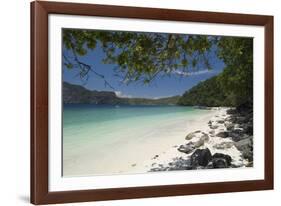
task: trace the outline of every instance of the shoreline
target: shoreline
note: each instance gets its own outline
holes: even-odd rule
[[[198,158],[203,158],[201,153],[207,153],[209,163],[215,154],[221,154],[215,158],[218,161],[228,162],[227,167],[244,167],[248,165],[252,162],[243,157],[243,150],[245,150],[245,141],[240,144],[238,137],[235,142],[231,137],[227,137],[226,133],[229,133],[229,128],[233,126],[233,131],[238,129],[241,130],[240,126],[232,120],[235,115],[228,112],[236,109],[225,107],[215,107],[205,109],[203,107],[197,110],[207,110],[191,118],[184,116],[174,119],[163,119],[162,123],[145,127],[145,131],[141,130],[137,132],[134,130],[126,134],[126,138],[120,142],[112,141],[100,150],[93,149],[94,142],[88,144],[76,151],[75,155],[64,157],[64,177],[100,175],[110,175],[133,174],[160,171],[179,170],[200,169],[207,168],[206,165],[195,165],[190,161],[196,152]],[[226,168],[223,164],[220,168]]]
[[[204,123],[208,121],[211,117],[215,115],[217,111],[205,110],[190,110],[187,108],[182,108],[173,112],[166,112],[166,109],[161,109],[163,113],[158,113],[158,115],[141,116],[136,116],[130,119],[124,118],[120,121],[118,119],[106,122],[102,125],[104,137],[97,132],[98,126],[94,127],[88,126],[80,132],[77,127],[74,132],[81,134],[80,138],[76,140],[76,136],[68,136],[69,142],[65,141],[63,157],[63,175],[67,177],[78,176],[104,175],[121,174],[144,173],[149,172],[151,165],[147,162],[158,154],[164,153],[175,145],[183,141],[187,131],[191,131],[201,126],[206,127]],[[73,134],[73,128],[70,128],[70,133]],[[138,111],[137,114],[143,114]],[[106,128],[110,128],[109,132]]]
[[[151,165],[149,172],[180,170],[205,169],[224,168],[253,167],[253,140],[252,131],[247,132],[245,128],[241,127],[241,123],[245,123],[245,116],[251,117],[252,113],[247,111],[242,114],[238,112],[236,108],[219,107],[209,108],[211,107],[206,108],[202,107],[201,109],[214,110],[218,111],[208,122],[202,123],[206,125],[203,129],[198,127],[197,130],[189,131],[183,142],[171,148],[162,155],[158,155],[150,161]],[[253,128],[252,122],[247,119],[247,123]],[[236,120],[240,118],[243,121]]]
[[[195,120],[186,120],[185,123],[185,129],[184,127],[185,132],[182,136],[172,137],[174,138],[169,138],[168,142],[167,142],[164,142],[170,146],[168,148],[165,144],[165,148],[163,143],[159,142],[158,146],[160,147],[163,146],[163,149],[158,151],[159,152],[155,153],[151,157],[140,164],[136,164],[132,166],[135,168],[131,168],[127,173],[136,173],[149,172],[158,164],[163,165],[168,164],[176,158],[182,158],[186,155],[185,154],[178,151],[177,148],[182,144],[186,143],[185,137],[185,133],[188,133],[194,131],[202,130],[206,130],[208,127],[207,122],[213,117],[217,115],[220,109],[221,108],[215,107],[217,108],[207,109],[202,109],[202,108],[199,110],[205,110],[209,112],[199,117]]]

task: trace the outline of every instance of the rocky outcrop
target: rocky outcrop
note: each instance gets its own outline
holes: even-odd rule
[[[188,144],[184,145],[180,145],[180,148],[179,146],[178,151],[188,154],[190,153],[196,148],[193,142],[189,142]]]
[[[190,140],[195,137],[196,137],[196,132],[191,132],[193,133],[189,133],[185,138],[186,140]]]
[[[204,167],[208,165],[209,162],[212,158],[212,156],[210,151],[207,147],[206,149],[198,149],[192,154],[190,159],[191,167],[195,169],[199,166],[200,166]]]
[[[236,166],[231,164],[232,160],[232,158],[228,155],[221,153],[216,153],[212,155],[210,150],[207,148],[203,149],[196,149],[192,155],[188,158],[185,159],[181,157],[179,158],[174,158],[172,162],[168,163],[168,166],[164,166],[163,164],[159,164],[158,166],[151,169],[150,171],[167,171],[184,170],[205,169],[212,169],[225,168],[234,167]]]
[[[208,164],[206,168],[211,169],[223,168],[227,168],[231,166],[231,164],[232,158],[228,155],[220,153],[215,153],[212,157],[211,161]]]
[[[243,139],[239,141],[234,144],[239,151],[241,151],[242,154],[245,159],[248,159],[251,163],[253,160],[253,136],[248,137],[250,138]]]
[[[213,160],[221,159],[225,160],[228,166],[230,166],[232,159],[229,155],[224,154],[220,153],[215,153],[212,157]]]
[[[178,151],[188,154],[189,154],[195,150],[195,149],[200,147],[203,146],[206,141],[209,141],[209,135],[203,132],[199,131],[194,131],[196,132],[189,133],[186,137],[185,139],[188,140],[193,140],[187,143],[188,144],[181,145],[178,147]]]
[[[225,138],[229,136],[228,132],[224,131],[222,132],[220,132],[215,135],[222,138]]]
[[[230,148],[234,145],[242,154],[242,158],[246,159],[250,162],[253,161],[253,111],[251,106],[243,106],[243,105],[235,109],[230,109],[226,112],[228,116],[225,117],[225,119],[220,119],[216,121],[209,121],[208,124],[211,130],[211,133],[216,137],[225,138],[234,142],[234,143],[225,142],[220,144],[214,145],[214,148],[222,150],[225,149]],[[214,131],[218,131],[215,135]]]
[[[216,149],[223,150],[224,149],[228,149],[234,146],[234,143],[232,142],[221,142],[223,143],[215,144],[213,147]]]
[[[227,130],[231,130],[234,129],[235,124],[232,123],[228,121],[227,120],[224,124]]]
[[[180,153],[185,154],[179,158],[175,158],[165,166],[158,164],[150,171],[160,171],[181,170],[204,169],[234,168],[241,167],[253,167],[253,114],[251,108],[240,108],[238,109],[231,109],[227,110],[226,114],[222,114],[212,119],[208,122],[209,130],[191,132],[184,138],[188,143],[180,145],[177,149]]]
[[[227,112],[232,114],[231,115],[231,120],[234,127],[228,129],[229,134],[228,132],[230,138],[235,142],[234,145],[242,154],[242,157],[246,159],[250,162],[254,161],[253,160],[253,111],[251,106],[246,106],[246,107],[242,105],[235,110],[231,110]]]

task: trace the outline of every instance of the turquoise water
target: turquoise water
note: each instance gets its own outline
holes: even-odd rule
[[[89,129],[95,131],[95,138],[106,138],[106,134],[117,129],[123,129],[119,127],[127,128],[128,127],[144,127],[145,125],[158,124],[165,121],[169,118],[173,119],[183,117],[191,117],[194,115],[202,113],[202,110],[197,110],[191,107],[173,106],[108,106],[75,104],[71,105],[64,105],[63,122],[63,135],[66,142],[76,141],[77,137],[80,140],[90,138],[90,136],[84,136],[83,133]]]
[[[75,125],[75,126],[82,125],[90,123],[103,123],[109,121],[120,120],[124,120],[130,118],[138,118],[156,116],[168,116],[166,117],[178,115],[184,113],[197,113],[202,110],[197,110],[192,107],[174,106],[112,106],[98,105],[76,104],[70,104],[68,105],[64,105],[64,111],[63,115],[64,119],[64,128]]]
[[[145,149],[156,142],[163,141],[168,141],[168,138],[184,133],[184,127],[186,127],[186,122],[190,120],[194,120],[202,114],[208,111],[195,109],[191,107],[171,106],[122,106],[88,105],[76,104],[74,105],[64,105],[63,120],[63,170],[65,175],[86,175],[98,173],[115,173],[119,171],[113,171],[118,165],[114,167],[114,164],[131,164],[132,162],[129,157],[133,157],[136,159],[142,158]],[[110,162],[111,167],[107,166],[104,162]],[[117,160],[112,163],[112,159]],[[138,153],[134,152],[138,149]]]

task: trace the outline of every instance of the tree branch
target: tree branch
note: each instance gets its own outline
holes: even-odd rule
[[[73,56],[73,61],[74,61],[77,63],[75,64],[67,57],[65,53],[63,53],[63,59],[68,63],[64,63],[65,66],[68,67],[68,65],[73,65],[74,67],[78,67],[80,71],[79,72],[76,76],[80,76],[80,79],[84,79],[85,79],[85,77],[87,82],[89,77],[89,72],[92,72],[97,76],[102,79],[103,79],[105,86],[107,86],[114,90],[114,87],[106,80],[105,76],[99,73],[92,69],[92,68],[89,64],[83,63],[85,62],[80,61],[74,49],[74,45],[72,45],[71,49]]]

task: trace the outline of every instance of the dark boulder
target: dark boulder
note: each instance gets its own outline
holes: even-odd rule
[[[229,133],[225,131],[221,132],[220,132],[215,135],[222,138],[225,138],[229,136]]]
[[[215,153],[212,157],[212,161],[215,160],[217,160],[222,159],[226,161],[227,165],[228,166],[232,165],[231,164],[232,159],[231,156],[225,154],[219,153]]]
[[[230,132],[229,133],[229,137],[231,137],[233,141],[237,142],[243,139],[247,139],[249,136],[246,134],[245,134],[244,130],[238,129],[236,129]]]
[[[215,134],[215,130],[210,130],[209,133],[210,135],[214,135]]]
[[[246,151],[248,152],[243,152],[242,154],[245,159],[247,159],[247,160],[252,162],[253,160],[253,151]]]
[[[250,123],[243,124],[242,127],[243,128],[245,133],[251,135],[253,134],[253,122],[248,122]]]
[[[238,116],[236,119],[236,123],[241,124],[243,124],[247,122],[247,120],[248,122],[247,117],[243,116]]]
[[[222,119],[220,120],[215,121],[220,124],[222,124],[226,121]]]
[[[228,166],[227,161],[225,159],[221,158],[216,158],[212,160],[213,168],[227,168]]]
[[[191,155],[190,162],[191,160],[191,165],[193,168],[197,168],[199,166],[203,166],[203,167],[207,166],[209,162],[212,158],[212,156],[210,151],[207,147],[206,149],[198,149]]]
[[[211,161],[209,163],[206,168],[210,169],[223,168],[227,168],[231,166],[231,164],[232,158],[228,155],[227,155],[220,153],[215,153],[212,157]]]
[[[210,128],[212,129],[216,129],[220,126],[216,125],[211,125]]]
[[[236,148],[241,151],[243,151],[249,149],[253,149],[253,138],[254,137],[250,136],[248,138],[241,140],[235,143]]]
[[[230,131],[228,130],[233,130],[234,128],[234,124],[230,122],[225,122],[224,124],[227,130]]]
[[[229,109],[225,112],[230,115],[235,114],[237,113],[236,109]]]
[[[192,152],[195,148],[195,147],[194,143],[190,142],[189,143],[184,145],[180,145],[180,148],[179,146],[178,151],[188,154]]]
[[[241,104],[237,107],[236,108],[237,112],[240,113],[252,113],[253,111],[253,102],[248,101],[248,102]]]
[[[214,158],[216,159],[212,159],[209,163],[206,168],[209,169],[225,168],[229,167],[228,166],[226,160],[221,158]]]
[[[244,115],[246,116],[245,117],[247,122],[251,122],[253,119],[253,113],[248,113]]]
[[[250,160],[248,161],[253,161],[253,137],[251,136],[245,139],[243,139],[239,141],[234,144],[238,150],[242,153],[242,155],[244,158]]]
[[[247,167],[253,167],[253,162],[249,162],[246,166]]]

